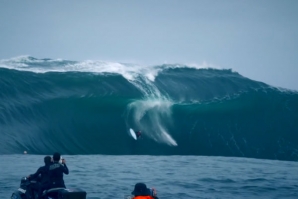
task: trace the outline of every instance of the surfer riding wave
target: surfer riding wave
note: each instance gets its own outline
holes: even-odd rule
[[[136,132],[137,139],[141,138],[142,135],[140,130]]]

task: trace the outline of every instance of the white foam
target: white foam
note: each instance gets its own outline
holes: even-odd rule
[[[177,143],[167,131],[166,128],[167,125],[171,125],[172,121],[171,115],[172,117],[171,106],[174,104],[170,100],[160,99],[148,99],[144,100],[138,100],[131,103],[127,108],[127,118],[133,118],[133,125],[142,130],[143,134],[152,139],[158,142],[167,144],[171,146],[177,146]]]
[[[167,142],[168,143],[173,146],[177,146],[178,145],[176,141],[169,135],[171,134],[169,134],[164,130],[162,128],[162,132],[161,130],[162,134],[161,135],[164,141],[165,139]]]
[[[37,73],[56,72],[82,72],[105,73],[112,73],[119,74],[131,81],[136,79],[137,77],[142,76],[150,81],[154,81],[156,77],[161,70],[173,68],[195,68],[197,69],[213,67],[205,62],[204,61],[202,65],[194,64],[185,65],[181,64],[169,64],[158,66],[152,66],[136,64],[128,63],[123,63],[103,61],[93,60],[88,60],[79,62],[60,59],[38,59],[28,56],[20,56],[9,59],[4,59],[0,60],[0,67],[24,71],[29,71]]]

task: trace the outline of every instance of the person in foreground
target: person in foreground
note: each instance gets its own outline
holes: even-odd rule
[[[34,195],[33,193],[35,190],[38,194],[39,199],[43,190],[47,188],[49,186],[49,182],[50,182],[48,170],[49,170],[49,166],[51,163],[51,157],[49,156],[45,156],[44,159],[45,166],[39,167],[37,171],[33,174],[30,174],[27,178],[30,180],[35,180],[38,182],[31,185],[30,190],[28,194],[32,195],[34,197],[35,193]]]
[[[131,199],[158,199],[156,190],[153,188],[151,189],[147,188],[146,184],[142,183],[139,183],[135,184],[135,185],[134,189],[131,194],[135,196]]]
[[[60,154],[56,152],[56,153],[53,154],[53,162],[50,166],[49,164],[49,172],[50,184],[49,188],[66,188],[63,178],[63,173],[65,174],[69,174],[69,172],[68,168],[64,159],[62,159],[62,163],[61,164],[59,163],[61,156]]]

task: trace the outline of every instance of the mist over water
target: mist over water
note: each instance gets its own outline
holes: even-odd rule
[[[250,80],[231,70],[206,68],[183,65],[141,66],[130,64],[93,61],[80,62],[65,60],[39,59],[31,57],[19,57],[0,61],[0,130],[1,134],[0,149],[0,154],[16,154],[26,150],[32,154],[48,154],[57,150],[64,154],[98,154],[129,155],[133,154],[154,155],[189,155],[230,156],[285,160],[298,160],[298,154],[298,92],[274,87],[261,82]],[[143,139],[135,141],[129,135],[129,128],[142,131]]]

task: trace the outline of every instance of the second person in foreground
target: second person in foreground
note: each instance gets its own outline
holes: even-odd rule
[[[137,183],[134,188],[134,189],[131,194],[135,196],[131,199],[158,199],[156,190],[153,188],[151,189],[147,188],[146,184],[142,183]]]
[[[50,188],[66,188],[65,183],[64,185],[63,173],[65,174],[69,174],[69,171],[67,167],[66,163],[64,159],[62,159],[62,163],[61,164],[59,163],[61,156],[60,154],[56,152],[56,153],[53,154],[53,162],[49,167],[50,186]]]

